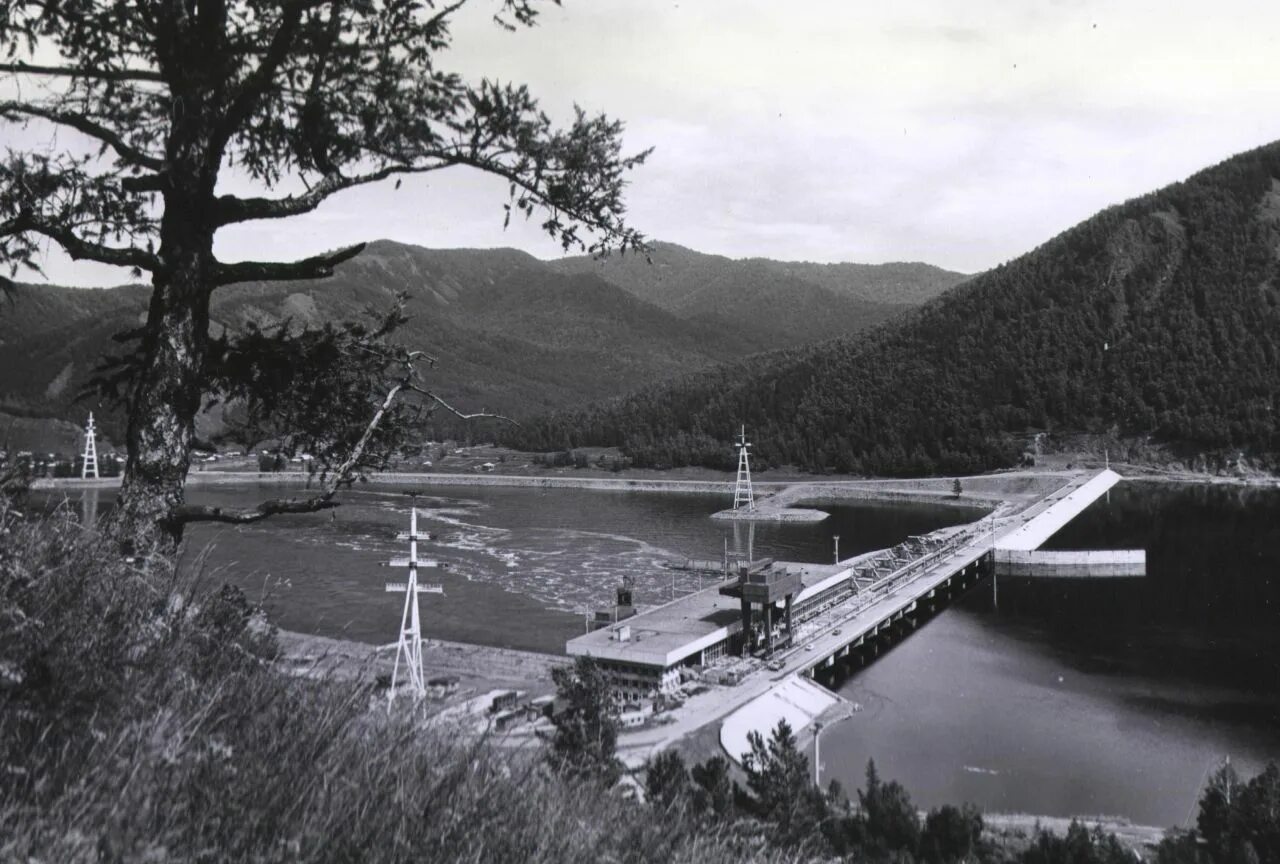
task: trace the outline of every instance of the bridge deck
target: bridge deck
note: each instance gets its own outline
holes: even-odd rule
[[[858,644],[884,626],[916,608],[919,601],[932,595],[939,587],[978,562],[991,548],[991,533],[985,532],[965,538],[966,542],[956,548],[924,557],[903,568],[904,574],[880,596],[866,597],[845,616],[822,624],[822,631],[809,640],[797,640],[798,644],[784,659],[784,669],[798,671],[819,665],[849,645]]]
[[[1019,515],[992,523],[976,523],[955,536],[949,548],[922,556],[886,580],[892,587],[880,597],[863,598],[844,616],[823,622],[820,632],[813,639],[796,638],[796,647],[787,656],[788,661],[796,660],[797,669],[809,669],[824,663],[850,645],[856,645],[888,623],[913,610],[918,601],[929,596],[956,575],[964,572],[993,550],[1015,550],[1034,549],[1105,493],[1121,479],[1115,472],[1105,470],[1072,480]]]

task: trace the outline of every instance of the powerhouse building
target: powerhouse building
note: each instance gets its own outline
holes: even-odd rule
[[[832,604],[847,598],[854,589],[855,565],[863,559],[853,559],[834,566],[765,561],[742,567],[736,577],[569,640],[566,647],[570,656],[592,656],[609,675],[618,695],[625,701],[636,701],[660,693],[670,693],[681,683],[681,668],[706,666],[725,656],[735,656],[762,648],[766,655],[790,643],[793,626]]]

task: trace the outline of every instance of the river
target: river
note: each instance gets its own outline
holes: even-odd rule
[[[1155,826],[1184,823],[1205,775],[1227,755],[1247,774],[1280,751],[1280,492],[1262,490],[1123,484],[1049,541],[1051,548],[1147,548],[1148,577],[1104,582],[1001,580],[997,593],[985,582],[840,688],[862,711],[823,733],[823,777],[857,788],[868,759],[875,758],[882,776],[901,780],[921,806],[968,800],[988,809],[1061,815],[1108,814]],[[557,652],[583,627],[582,610],[605,604],[623,575],[634,578],[638,603],[653,604],[698,586],[697,577],[666,570],[664,563],[688,557],[718,559],[726,545],[785,560],[829,562],[837,534],[843,558],[974,516],[966,510],[940,506],[863,504],[828,508],[832,518],[817,524],[735,526],[706,518],[725,504],[723,496],[500,487],[440,488],[416,499],[425,524],[440,537],[424,554],[450,565],[425,576],[444,585],[445,595],[424,598],[424,631],[437,638]],[[186,565],[212,581],[232,581],[266,603],[280,627],[380,643],[393,640],[400,611],[398,595],[383,593],[383,582],[404,577],[379,563],[405,551],[394,535],[407,527],[410,499],[401,488],[370,486],[350,494],[338,512],[276,518],[244,528],[199,525],[190,533]],[[194,502],[231,504],[282,493],[275,486],[260,488],[193,487]]]

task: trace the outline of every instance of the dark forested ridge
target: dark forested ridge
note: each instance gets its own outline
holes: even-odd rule
[[[547,417],[523,430],[517,443],[540,448],[603,444],[624,446],[639,464],[726,464],[733,456],[728,444],[739,423],[747,423],[762,459],[819,470],[903,474],[973,471],[1011,465],[1022,453],[1022,437],[1035,430],[1107,433],[1181,452],[1235,458],[1241,453],[1274,468],[1280,451],[1280,152],[1280,142],[1241,154],[1180,183],[1103,211],[1029,253],[972,279],[892,324],[815,346],[765,355],[584,410]]]
[[[308,282],[240,284],[219,290],[213,303],[214,336],[224,328],[241,329],[250,323],[266,326],[287,319],[300,327],[356,318],[369,305],[387,308],[397,292],[408,292],[410,320],[398,338],[441,358],[431,375],[435,388],[464,410],[491,409],[516,417],[589,403],[770,348],[863,329],[907,307],[837,297],[826,289],[782,276],[751,283],[751,303],[784,305],[797,311],[768,325],[738,324],[712,315],[679,313],[639,297],[591,272],[574,273],[515,250],[436,250],[379,240],[327,279]],[[22,285],[11,303],[0,306],[0,410],[19,415],[68,418],[80,423],[89,407],[95,407],[107,435],[119,441],[123,419],[106,407],[73,403],[102,354],[119,350],[111,336],[141,323],[149,291],[138,285],[105,290]],[[808,332],[803,323],[826,309],[818,332]],[[650,268],[643,258],[627,255],[627,268]],[[212,433],[209,416],[201,421],[201,435]],[[929,290],[908,279],[911,291]]]

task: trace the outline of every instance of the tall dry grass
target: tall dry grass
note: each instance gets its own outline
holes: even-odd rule
[[[180,577],[171,560],[153,555],[126,562],[66,512],[33,521],[0,502],[0,860],[59,862],[100,861],[625,862],[662,861],[707,863],[768,859],[757,843],[727,830],[706,830],[592,783],[566,780],[549,771],[540,752],[505,748],[456,730],[426,727],[410,712],[388,716],[370,685],[291,677],[272,668],[272,637],[259,626],[243,596],[198,577]]]

